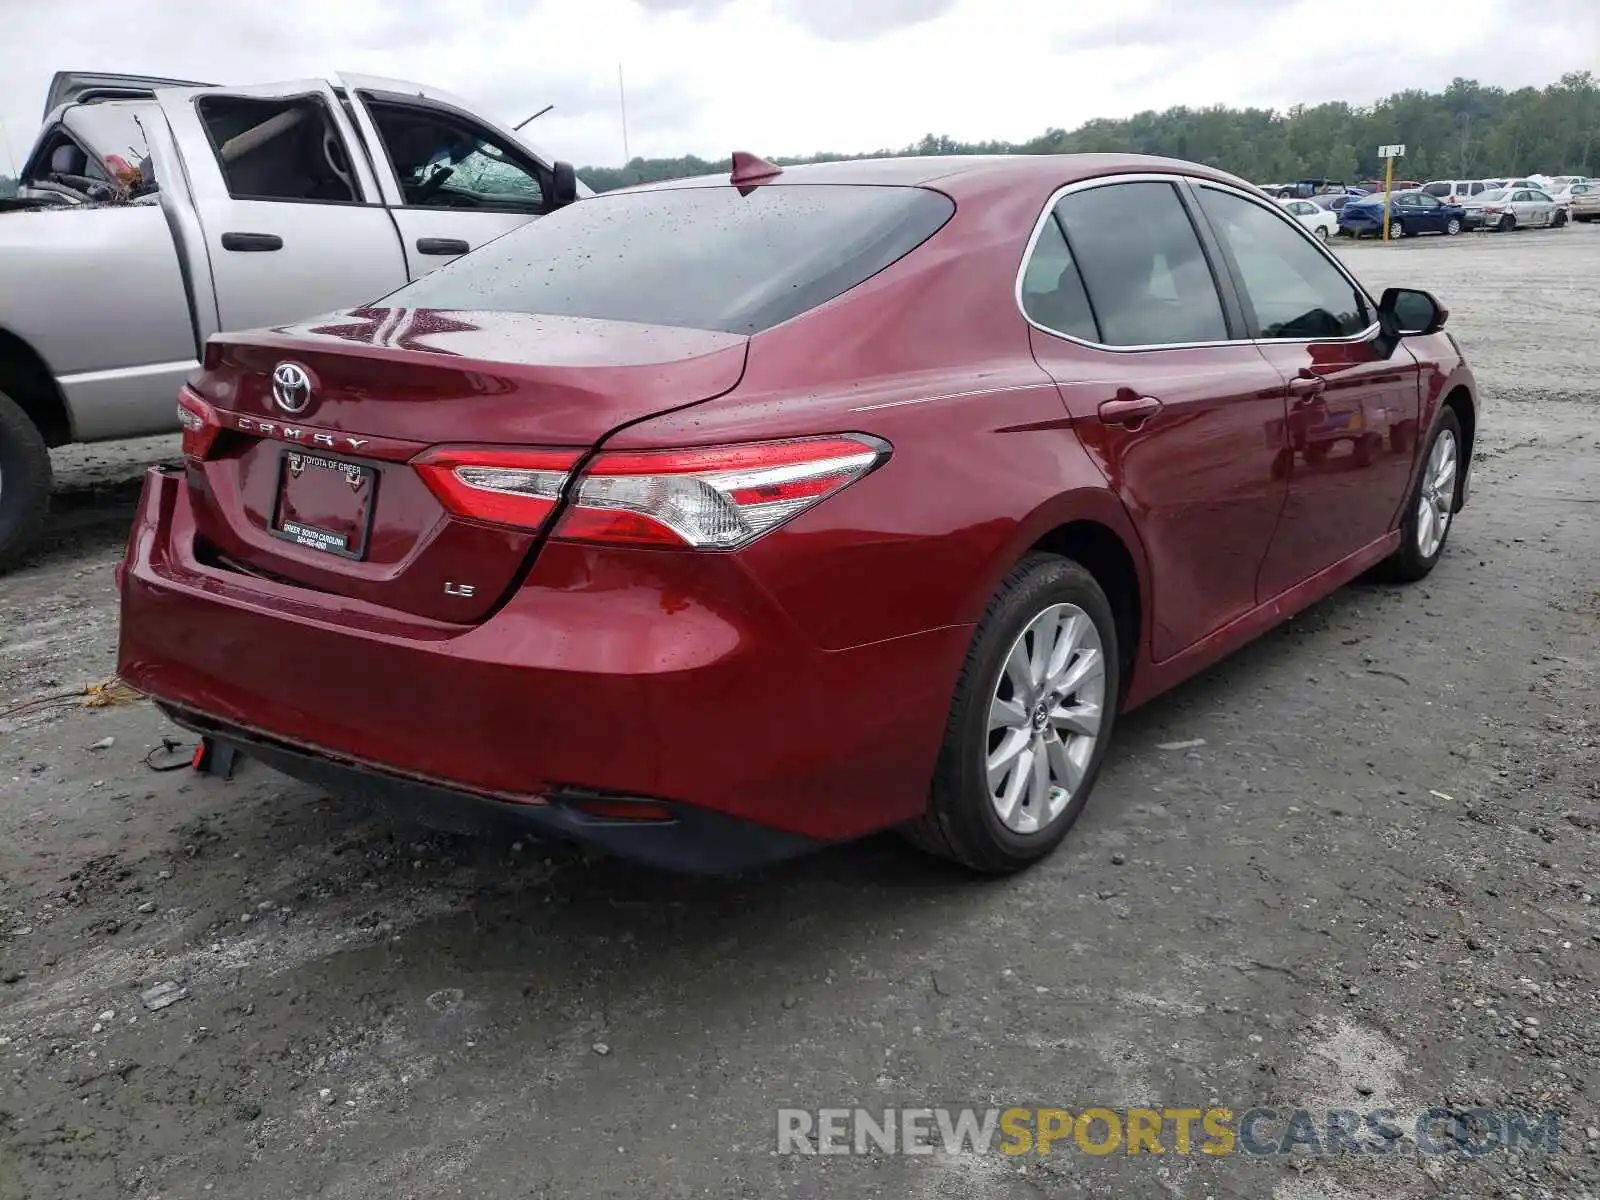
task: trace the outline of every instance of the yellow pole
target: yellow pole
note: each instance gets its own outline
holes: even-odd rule
[[[1386,158],[1385,185],[1384,223],[1383,241],[1387,242],[1389,238],[1391,203],[1393,157]]]

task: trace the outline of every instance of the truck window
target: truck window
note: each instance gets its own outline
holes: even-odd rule
[[[22,175],[24,185],[48,184],[62,186],[78,192],[87,191],[92,184],[107,184],[111,182],[102,165],[96,161],[68,131],[58,125],[42,138],[35,154],[25,165]]]
[[[198,113],[211,142],[231,197],[242,200],[281,200],[356,203],[360,200],[350,168],[346,147],[322,98],[311,96],[267,100],[228,96],[206,96],[198,101]]]
[[[362,97],[373,119],[408,207],[432,207],[456,209],[543,212],[544,194],[539,166],[519,149],[511,147],[472,121],[436,110]]]

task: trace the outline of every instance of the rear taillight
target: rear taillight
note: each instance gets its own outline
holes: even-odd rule
[[[212,406],[186,387],[180,390],[177,399],[177,415],[182,431],[181,439],[182,451],[185,457],[201,461],[206,458],[221,431],[220,419]]]
[[[492,448],[450,447],[431,450],[413,461],[414,468],[442,505],[454,515],[495,523],[536,530],[542,528],[559,501],[569,475],[580,456],[580,451],[553,449],[516,450]]]
[[[569,505],[552,536],[564,540],[665,547],[737,549],[858,480],[886,460],[891,448],[881,440],[856,434],[678,450],[601,452],[585,467],[571,492]]]

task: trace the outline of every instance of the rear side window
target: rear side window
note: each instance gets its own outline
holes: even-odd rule
[[[1161,182],[1130,182],[1097,187],[1063,196],[1054,210],[1081,273],[1099,327],[1100,343],[1113,346],[1153,346],[1226,340],[1229,336],[1216,284],[1192,223],[1172,184]]]
[[[1232,193],[1201,187],[1201,207],[1233,257],[1261,338],[1312,339],[1356,335],[1367,328],[1371,320],[1365,299],[1317,246],[1291,225],[1260,206]]]
[[[231,96],[201,97],[196,109],[210,139],[230,195],[236,199],[321,201],[353,203],[359,201],[343,140],[324,101],[317,96],[270,100]]]
[[[751,334],[787,320],[831,300],[905,256],[944,225],[956,208],[947,196],[924,188],[850,185],[766,185],[742,195],[730,185],[611,194],[583,200],[534,221],[391,294],[384,303],[409,307],[520,312],[593,318]]]
[[[1099,341],[1099,331],[1079,271],[1053,212],[1041,231],[1023,276],[1021,300],[1025,314],[1035,323],[1049,330],[1089,341]]]

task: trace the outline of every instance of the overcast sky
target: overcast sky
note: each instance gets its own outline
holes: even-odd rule
[[[583,164],[614,165],[624,161],[617,64],[626,76],[628,146],[634,155],[719,157],[738,147],[770,155],[899,147],[930,131],[962,138],[1024,138],[1048,128],[1177,104],[1246,103],[1279,107],[1339,98],[1363,103],[1405,87],[1440,88],[1459,74],[1502,86],[1544,85],[1568,70],[1600,70],[1600,0],[1461,0],[1348,8],[1339,0],[1123,0],[1121,7],[1059,0],[209,0],[0,0],[1,171],[23,156],[38,129],[48,79],[59,68],[147,73],[236,84],[297,80],[340,70],[397,76],[454,90],[511,123],[552,102],[555,107],[526,132],[556,155]]]

